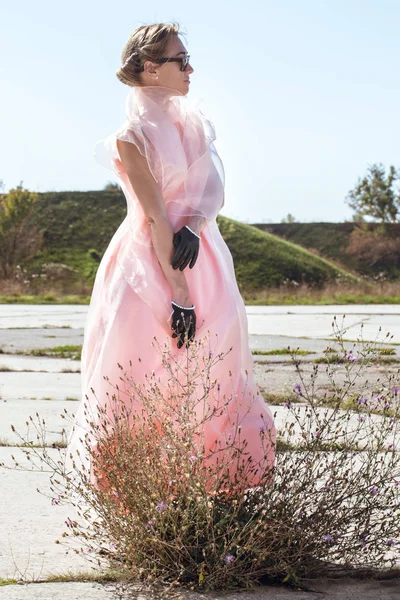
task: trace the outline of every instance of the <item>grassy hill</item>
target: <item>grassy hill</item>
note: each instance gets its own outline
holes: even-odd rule
[[[126,213],[125,197],[118,188],[98,191],[82,192],[56,192],[40,193],[32,221],[36,225],[44,232],[44,247],[26,267],[31,272],[39,272],[42,264],[50,262],[63,263],[78,270],[82,280],[89,282],[93,280],[99,261],[116,229],[124,218]],[[341,268],[293,243],[282,239],[268,232],[263,232],[259,228],[234,221],[225,217],[218,217],[219,228],[233,256],[239,287],[243,290],[255,290],[278,285],[286,280],[307,283],[318,287],[330,281],[357,281],[355,275],[347,272]]]
[[[390,279],[396,279],[400,277],[400,270],[396,265],[386,264],[382,261],[373,264],[359,257],[348,255],[346,251],[351,233],[357,227],[357,223],[353,222],[336,223],[328,222],[298,223],[257,224],[253,225],[262,231],[268,232],[283,239],[290,241],[303,247],[347,270],[370,276],[376,275],[383,270]],[[386,223],[385,228],[388,238],[400,238],[400,223]],[[377,223],[368,223],[368,231],[374,231],[381,226]]]
[[[234,221],[225,217],[219,216],[218,221],[219,228],[232,254],[239,287],[248,291],[252,289],[257,290],[272,286],[278,286],[286,280],[306,283],[316,287],[321,287],[326,283],[340,280],[351,282],[357,282],[357,276],[348,272],[324,259],[293,243],[279,238],[271,233],[263,232],[252,226]]]

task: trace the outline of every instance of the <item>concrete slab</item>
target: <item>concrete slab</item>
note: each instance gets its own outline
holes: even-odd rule
[[[84,557],[71,551],[67,555],[65,547],[54,542],[66,528],[64,522],[69,516],[72,520],[77,517],[71,506],[51,505],[51,499],[39,494],[36,489],[49,493],[49,473],[11,470],[0,468],[0,487],[1,491],[0,514],[1,531],[0,542],[0,578],[11,578],[32,580],[45,577],[47,575],[69,570],[75,571],[91,569]],[[0,462],[12,465],[11,453],[24,465],[30,465],[22,453],[18,448],[0,447]],[[56,450],[50,450],[56,460],[59,455]]]
[[[80,370],[80,361],[72,360],[73,359],[38,357],[21,355],[7,354],[0,354],[0,373],[9,369],[13,371],[18,371],[23,372],[27,371],[42,372],[55,372],[53,373],[70,371],[79,372]]]
[[[83,327],[73,329],[57,328],[37,328],[29,327],[17,329],[5,328],[6,322],[7,321],[3,320],[3,328],[0,327],[0,347],[4,353],[34,349],[48,348],[57,346],[68,345],[78,345],[83,343]],[[12,322],[8,322],[10,328]]]
[[[257,356],[254,365],[253,372],[258,385],[268,393],[285,394],[292,392],[295,385],[300,384],[304,390],[304,383],[309,387],[314,367],[312,363],[303,362],[299,367],[300,375],[298,374],[292,361],[281,363],[265,360],[265,357]],[[393,385],[399,385],[400,379],[399,368],[395,365],[377,365],[368,368],[359,374],[352,389],[355,394],[364,389],[367,383],[367,391],[370,396],[383,383],[387,382],[390,374],[393,380]],[[317,374],[314,379],[315,389],[321,396],[325,391],[332,392],[334,388],[326,369],[327,364],[319,364]],[[336,387],[342,387],[347,376],[344,365],[337,365],[333,377]],[[356,371],[352,371],[352,381]],[[276,361],[280,360],[275,356]]]
[[[0,375],[0,397],[2,400],[23,399],[38,399],[49,398],[53,400],[63,400],[70,397],[80,398],[80,373],[45,373],[25,372],[22,377],[20,372],[2,372]]]
[[[250,335],[278,335],[313,338],[332,337],[333,331],[331,323],[336,314],[338,326],[344,326],[345,337],[356,340],[361,331],[361,323],[363,323],[363,335],[365,339],[375,339],[380,326],[382,330],[380,335],[383,340],[388,330],[394,337],[389,341],[400,343],[400,305],[353,305],[309,306],[292,305],[294,306],[246,306]],[[26,305],[10,304],[0,306],[0,329],[12,327],[58,327],[67,326],[73,329],[79,329],[84,327],[88,305]],[[342,323],[342,315],[346,315],[345,319]]]
[[[287,349],[288,345],[293,350],[299,347],[300,350],[304,350],[312,352],[316,352],[316,355],[304,356],[305,359],[313,360],[318,356],[324,356],[324,350],[328,347],[335,349],[341,352],[341,348],[338,342],[332,339],[318,339],[298,337],[278,335],[267,335],[262,334],[258,335],[249,335],[249,345],[251,350],[266,350]],[[393,349],[398,356],[400,355],[400,345],[391,343],[383,343],[378,346]],[[344,345],[347,350],[353,349],[353,344],[356,344],[356,348],[362,349],[362,345],[356,341],[345,342]],[[284,359],[285,355],[276,355],[275,358]]]
[[[345,578],[337,580],[328,580],[324,579],[307,581],[311,591],[306,591],[286,588],[282,586],[259,586],[249,591],[231,592],[212,592],[203,594],[186,592],[181,593],[183,600],[316,600],[321,598],[328,600],[400,600],[400,579],[382,580],[367,579],[362,581]],[[135,596],[129,589],[125,593],[117,594],[115,590],[115,585],[109,583],[105,584],[78,582],[70,582],[66,583],[36,583],[21,585],[12,585],[0,588],[0,600],[80,600],[113,600],[117,598],[121,600],[150,600],[150,595],[141,593]]]
[[[35,583],[20,585],[9,585],[4,587],[0,587],[0,600],[90,600],[94,599],[99,600],[110,600],[114,597],[112,589],[108,588],[103,585],[96,583],[71,582],[67,583]]]
[[[80,328],[84,327],[84,323],[88,308],[88,305],[35,305],[13,304],[0,304],[0,328],[19,327],[26,328],[45,327],[63,327]]]
[[[356,340],[361,332],[361,324],[363,324],[363,336],[365,340],[375,340],[380,326],[382,327],[381,340],[383,341],[388,331],[394,338],[385,340],[400,343],[400,320],[398,314],[346,314],[345,319],[342,323],[342,313],[334,308],[331,312],[323,313],[316,309],[321,307],[313,307],[314,312],[309,314],[302,311],[284,310],[272,311],[273,307],[262,307],[270,310],[264,312],[254,313],[249,310],[259,307],[247,307],[249,334],[263,334],[267,332],[271,335],[295,335],[296,337],[333,338],[337,335],[337,329],[332,328],[333,317],[337,315],[337,324],[344,338]],[[299,309],[308,307],[295,307]]]
[[[23,438],[37,444],[37,433],[31,422],[28,430],[26,423],[31,415],[35,423],[37,423],[36,411],[41,419],[45,419],[46,427],[46,443],[51,444],[54,442],[65,442],[70,426],[69,422],[60,416],[63,412],[65,408],[71,416],[76,412],[79,404],[78,400],[73,401],[57,400],[24,400],[12,399],[6,402],[0,400],[0,439],[3,446],[7,444],[13,445],[20,443],[18,436],[11,429],[11,423]]]

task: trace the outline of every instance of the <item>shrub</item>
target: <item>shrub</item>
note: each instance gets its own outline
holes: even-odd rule
[[[185,369],[176,364],[165,347],[157,345],[170,376],[167,390],[160,389],[156,375],[149,375],[146,386],[138,386],[120,364],[122,380],[130,384],[130,403],[120,397],[121,384],[116,385],[104,408],[95,412],[87,403],[86,456],[70,454],[72,470],[66,469],[62,452],[56,461],[47,449],[24,445],[23,452],[38,469],[44,463],[51,468],[51,502],[72,504],[77,510],[77,518],[66,520],[67,528],[60,543],[77,544],[76,551],[87,555],[92,561],[106,556],[111,566],[123,569],[129,582],[170,592],[179,587],[202,590],[250,587],[265,578],[298,583],[304,577],[326,573],[340,565],[360,573],[369,568],[382,570],[394,566],[400,555],[399,515],[399,386],[395,385],[391,374],[368,391],[357,391],[357,401],[343,411],[346,398],[355,393],[356,380],[379,349],[377,343],[358,340],[360,350],[345,348],[335,317],[333,324],[345,363],[330,363],[326,366],[335,394],[328,407],[317,386],[318,364],[308,383],[304,380],[295,351],[292,357],[299,379],[292,392],[293,399],[275,413],[280,448],[274,465],[267,461],[272,442],[263,426],[253,433],[266,442],[263,464],[252,464],[246,455],[246,441],[240,438],[240,422],[231,422],[230,437],[208,454],[203,445],[205,428],[227,408],[231,398],[220,398],[216,411],[207,409],[207,399],[218,390],[212,378],[212,367],[226,356],[209,354],[206,360],[195,343],[185,350]],[[44,439],[45,422],[38,416],[30,419],[39,441]],[[335,374],[344,367],[347,376],[342,387],[335,384]],[[196,383],[204,391],[200,396],[192,394]]]
[[[360,263],[360,269],[364,267],[364,271],[369,271],[373,268],[388,272],[398,269],[400,265],[400,242],[398,237],[389,236],[383,225],[378,228],[370,229],[369,224],[363,224],[354,228],[350,235],[346,253],[350,256],[356,257]]]

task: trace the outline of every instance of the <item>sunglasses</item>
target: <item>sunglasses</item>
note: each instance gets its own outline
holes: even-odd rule
[[[180,68],[181,71],[185,71],[187,68],[189,64],[190,60],[190,55],[185,55],[187,56],[179,57],[168,57],[155,59],[150,62],[161,64],[168,62],[179,62],[181,63]],[[144,71],[144,67],[142,66],[140,70],[140,71]]]

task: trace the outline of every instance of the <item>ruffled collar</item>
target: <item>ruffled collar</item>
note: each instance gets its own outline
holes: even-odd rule
[[[173,107],[177,107],[186,104],[186,95],[175,89],[163,86],[135,86],[129,93],[126,102],[126,114],[128,119],[138,114],[142,114],[147,111],[150,107],[157,107],[167,114]]]
[[[135,86],[130,91],[126,100],[126,115],[128,123],[140,126],[142,131],[146,131],[146,136],[158,147],[164,143],[168,146],[174,147],[176,153],[186,154],[190,164],[205,151],[206,147],[216,139],[214,126],[203,114],[199,106],[203,102],[201,98],[192,99],[175,89],[163,86]],[[158,129],[163,132],[162,138],[158,134]]]

